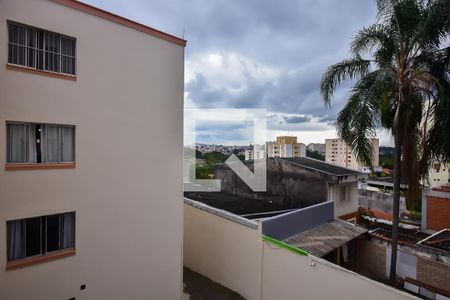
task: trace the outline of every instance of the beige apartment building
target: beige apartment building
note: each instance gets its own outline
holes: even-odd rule
[[[326,139],[325,143],[326,147],[326,151],[325,158],[326,162],[338,165],[344,167],[353,169],[365,172],[370,172],[369,167],[371,166],[365,166],[359,162],[356,157],[352,152],[352,150],[342,139],[337,138],[333,139]],[[375,167],[379,166],[379,139],[375,138],[372,139],[373,155],[372,166]]]
[[[276,142],[267,142],[267,152],[269,158],[274,158],[278,157],[282,158],[299,157],[306,157],[306,146],[297,142],[297,137],[293,136],[279,136],[276,138]]]
[[[249,149],[245,150],[245,160],[251,160],[262,159],[266,158],[266,151],[263,149]]]
[[[48,300],[85,299],[180,299],[182,288],[182,190],[183,114],[184,40],[77,1],[69,0],[0,0],[0,9],[0,139],[0,293],[0,299],[11,300],[44,299]],[[159,146],[153,147],[156,139]]]

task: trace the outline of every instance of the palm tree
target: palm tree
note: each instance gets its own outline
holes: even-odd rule
[[[396,276],[399,214],[400,184],[401,175],[407,179],[409,189],[407,197],[409,202],[419,189],[420,179],[426,176],[431,159],[440,159],[448,162],[450,158],[450,7],[450,0],[376,0],[378,15],[376,23],[360,30],[351,43],[351,58],[330,66],[323,75],[320,88],[324,102],[330,107],[332,93],[343,80],[353,80],[354,84],[344,107],[339,113],[336,124],[339,136],[351,146],[359,161],[370,166],[373,157],[371,139],[376,136],[376,128],[385,128],[391,131],[395,142],[393,212],[392,237],[392,251],[389,283],[394,285]]]

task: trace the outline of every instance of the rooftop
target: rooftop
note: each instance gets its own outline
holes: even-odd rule
[[[250,219],[255,219],[261,217],[267,217],[291,210],[296,208],[285,205],[282,205],[257,199],[247,198],[238,196],[224,192],[185,192],[184,194],[186,198],[197,201],[219,209],[225,210],[234,214]]]
[[[358,175],[363,174],[356,170],[351,169],[342,167],[322,161],[310,158],[304,157],[299,157],[297,158],[278,158],[281,160],[286,161],[295,165],[325,173],[335,176]]]
[[[49,0],[57,3],[96,16],[122,25],[145,33],[181,46],[185,47],[187,42],[183,39],[167,33],[161,31],[134,21],[112,13],[98,8],[88,4],[83,3],[79,1],[71,0]]]
[[[428,235],[425,233],[413,231],[410,231],[399,228],[398,240],[399,244],[415,247],[418,242]],[[383,228],[377,228],[370,231],[369,234],[383,240],[390,241],[392,240],[392,229],[390,228],[385,227]]]
[[[450,252],[450,229],[445,229],[436,233],[421,241],[420,244],[426,246],[431,247]]]
[[[426,238],[429,237],[429,234],[420,231],[420,227],[415,225],[400,223],[399,229],[398,240],[399,244],[416,247],[417,243]],[[379,239],[391,242],[392,232],[392,226],[391,222],[382,222],[375,220],[371,218],[361,218],[360,220],[363,225],[369,229],[368,234]]]
[[[388,187],[393,187],[394,182],[393,177],[370,177],[367,182],[370,185]],[[401,178],[401,188],[407,188],[407,181],[405,177]]]
[[[364,227],[356,225],[337,219],[332,219],[332,220],[290,237],[284,240],[284,242],[290,245],[301,249],[317,257],[322,257],[343,245],[363,234],[368,231]]]

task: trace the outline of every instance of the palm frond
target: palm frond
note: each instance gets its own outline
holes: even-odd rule
[[[394,12],[394,8],[396,4],[399,1],[395,0],[376,0],[377,12],[378,19],[382,21],[383,20],[390,19]]]
[[[336,124],[339,135],[351,148],[358,160],[367,166],[371,166],[373,157],[372,138],[376,137],[376,128],[378,124],[379,117],[380,96],[385,95],[389,95],[392,93],[393,83],[392,78],[385,73],[384,70],[378,70],[368,74],[357,82],[352,90],[351,95],[345,106],[338,116]]]
[[[450,0],[437,0],[429,2],[427,10],[422,23],[420,33],[418,36],[421,43],[425,45],[430,44],[437,46],[441,43],[441,41],[449,37],[450,33]]]
[[[373,51],[374,47],[388,44],[391,38],[390,37],[388,30],[385,25],[379,24],[373,24],[360,30],[354,38],[351,44],[351,50],[354,56],[360,56],[364,53],[368,53]]]
[[[365,76],[369,71],[370,61],[358,57],[342,61],[329,67],[323,76],[320,85],[320,90],[324,101],[326,105],[330,105],[331,97],[337,86],[343,81],[349,79],[356,79]]]

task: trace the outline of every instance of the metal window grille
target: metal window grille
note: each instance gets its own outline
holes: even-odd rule
[[[72,75],[76,75],[76,39],[56,33],[33,27],[26,25],[8,21],[8,33],[9,37],[8,46],[8,63],[14,65],[19,65],[38,70],[43,70],[58,73]]]

